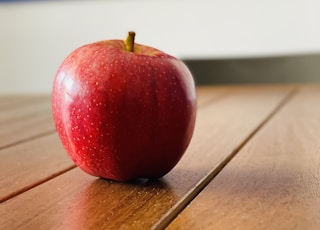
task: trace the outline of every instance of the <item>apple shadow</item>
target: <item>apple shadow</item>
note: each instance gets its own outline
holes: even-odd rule
[[[99,178],[96,180],[101,180],[107,182],[105,183],[109,183],[118,184],[124,186],[143,187],[152,187],[157,188],[168,189],[169,185],[168,184],[163,177],[159,178],[152,179],[142,178],[137,178],[129,180],[124,182],[113,180],[108,179],[104,178]]]

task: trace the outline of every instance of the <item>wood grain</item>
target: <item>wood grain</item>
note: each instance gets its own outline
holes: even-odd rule
[[[197,90],[197,105],[198,109],[199,109],[206,106],[214,101],[218,100],[223,97],[229,92],[231,87],[212,86],[200,86],[202,87],[197,87],[196,92]]]
[[[7,108],[11,107],[12,108],[18,106],[20,106],[31,101],[37,100],[37,99],[45,97],[49,97],[48,96],[42,95],[31,95],[27,94],[29,95],[0,95],[0,110],[2,111]]]
[[[9,97],[1,97],[1,101],[0,108],[1,111],[0,116],[0,149],[10,146],[20,142],[25,141],[46,134],[53,133],[55,129],[54,126],[51,114],[51,105],[49,96],[25,96],[15,97],[11,96]]]
[[[28,229],[38,228],[49,229],[107,229],[148,229],[159,220],[188,194],[217,164],[234,152],[288,95],[291,89],[280,87],[245,87],[228,89],[228,93],[214,100],[208,99],[198,113],[195,132],[191,143],[186,153],[180,162],[170,173],[160,180],[150,181],[140,180],[127,184],[98,179],[87,175],[77,168],[67,172],[55,178],[1,204],[0,211],[0,226],[13,229],[22,227]]]
[[[31,188],[69,169],[74,167],[74,165],[65,152],[60,143],[56,134],[50,134],[52,135],[45,136],[8,148],[0,150],[0,202]]]
[[[0,112],[0,124],[6,123],[10,121],[15,120],[23,119],[30,116],[34,115],[43,111],[46,112],[51,108],[50,97],[46,96],[33,96],[25,97],[27,96],[22,96],[18,97],[9,97],[4,100],[5,101],[0,103],[1,114]],[[2,101],[4,97],[0,97]]]
[[[320,109],[318,105],[320,100],[320,86],[311,86],[301,89],[297,95],[258,132],[225,168],[169,226],[168,229],[319,229],[320,223],[320,124]]]

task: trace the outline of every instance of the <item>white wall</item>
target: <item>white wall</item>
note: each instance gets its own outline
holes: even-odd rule
[[[17,3],[0,3],[0,94],[15,93],[50,93],[52,80],[59,65],[68,54],[80,45],[104,39],[124,39],[128,30],[135,30],[137,34],[136,41],[142,43],[156,47],[180,58],[213,58],[211,59],[242,57],[255,57],[320,52],[320,0],[270,0],[266,1],[248,0],[209,0],[205,1],[197,0],[128,0],[88,1],[36,1]]]

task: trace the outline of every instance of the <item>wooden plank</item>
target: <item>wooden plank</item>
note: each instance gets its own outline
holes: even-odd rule
[[[20,120],[10,123],[2,124],[0,131],[0,149],[3,149],[12,146],[21,142],[23,142],[45,135],[51,134],[55,132],[55,130],[51,115],[52,114],[37,114],[25,120]]]
[[[71,168],[75,167],[73,163],[67,155],[60,143],[56,134],[53,134],[41,137],[25,143],[8,148],[0,150],[0,202],[4,201],[45,181]]]
[[[2,124],[21,119],[25,119],[31,116],[33,116],[37,113],[46,112],[50,110],[51,110],[51,106],[50,97],[47,96],[31,97],[20,96],[22,97],[10,97],[6,100],[7,104],[3,105],[0,104],[1,113],[0,114],[0,124]],[[1,97],[1,101],[2,99],[6,97]]]
[[[230,87],[212,86],[200,86],[202,87],[197,87],[197,103],[198,109],[206,106],[211,103],[215,100],[218,100],[226,95],[230,89]]]
[[[302,89],[268,124],[255,135],[252,139],[220,173],[169,226],[168,229],[319,229],[320,223],[320,118],[320,86],[315,86]]]
[[[206,177],[208,172],[219,162],[234,152],[242,143],[272,112],[288,95],[290,90],[280,87],[246,87],[233,90],[223,97],[202,108],[198,113],[195,133],[190,146],[185,155],[179,163],[170,173],[160,180],[150,181],[140,180],[127,184],[98,179],[85,174],[77,168],[66,173],[3,203],[0,208],[0,226],[7,228],[26,228],[61,229],[65,228],[86,229],[148,229],[164,215],[190,191],[194,188],[199,181]]]
[[[51,113],[51,105],[49,96],[38,96],[40,97],[33,96],[25,97],[27,96],[14,97],[12,96],[5,100],[3,99],[7,97],[1,97],[1,99],[8,103],[7,104],[0,106],[1,111],[0,116],[0,149],[13,145],[17,143],[43,135],[49,133],[53,133],[55,129],[54,126]],[[13,100],[11,104],[9,100]]]
[[[0,95],[0,111],[9,107],[15,106],[19,106],[29,102],[30,101],[32,101],[37,98],[42,97],[41,95]]]

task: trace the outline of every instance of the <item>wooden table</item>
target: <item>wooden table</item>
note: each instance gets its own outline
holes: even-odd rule
[[[126,184],[95,178],[84,173],[73,164],[62,147],[53,125],[49,96],[0,96],[0,229],[162,229],[174,229],[320,229],[320,85],[246,85],[244,86],[211,86],[198,88],[198,113],[194,135],[190,145],[183,158],[171,172],[159,180],[151,181],[141,180]]]

